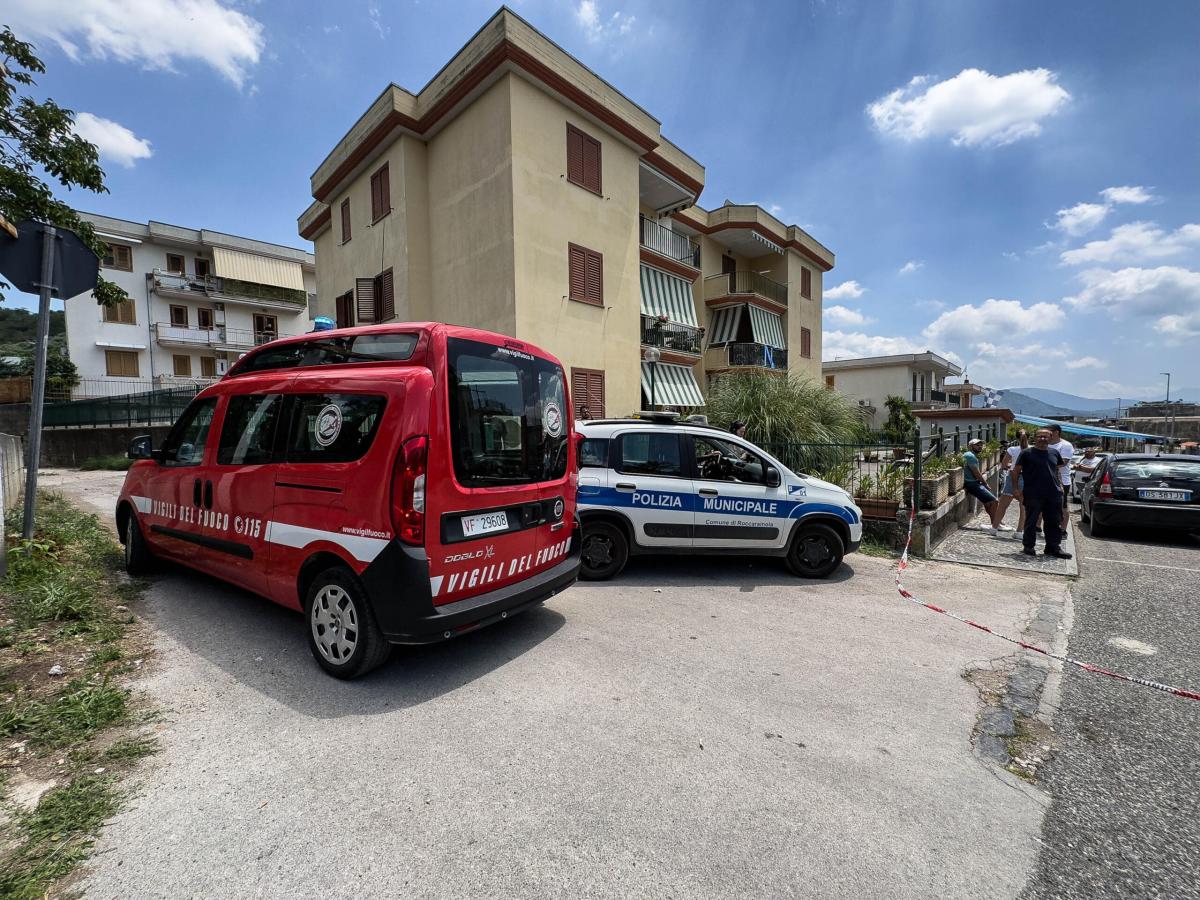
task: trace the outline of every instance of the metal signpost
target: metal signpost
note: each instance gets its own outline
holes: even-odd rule
[[[16,239],[0,234],[0,272],[16,290],[27,293],[39,293],[39,302],[27,463],[22,537],[27,540],[33,535],[37,480],[48,351],[50,305],[52,297],[66,299],[95,288],[99,269],[99,258],[74,232],[44,223],[28,220],[18,224]]]

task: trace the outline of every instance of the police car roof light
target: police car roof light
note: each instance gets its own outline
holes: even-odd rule
[[[674,424],[680,419],[679,413],[668,411],[639,411],[635,418],[648,421],[669,423]]]

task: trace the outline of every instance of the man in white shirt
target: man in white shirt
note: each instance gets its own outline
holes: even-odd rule
[[[1069,503],[1072,460],[1074,453],[1074,446],[1063,437],[1061,424],[1052,423],[1049,427],[1057,441],[1049,446],[1058,452],[1064,464],[1060,470],[1063,487],[1062,529],[1065,534],[1069,524]]]

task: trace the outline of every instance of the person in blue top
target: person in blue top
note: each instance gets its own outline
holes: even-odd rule
[[[1023,538],[1024,554],[1035,555],[1038,518],[1042,517],[1045,534],[1045,555],[1065,559],[1071,558],[1072,554],[1061,549],[1063,535],[1060,512],[1063,502],[1063,489],[1061,475],[1065,463],[1060,453],[1051,446],[1054,436],[1050,430],[1043,428],[1036,432],[1034,445],[1021,452],[1013,468],[1013,478],[1018,484],[1023,477],[1023,485],[1013,495],[1025,505],[1026,514]]]
[[[965,492],[975,497],[982,503],[991,523],[990,532],[994,537],[998,532],[998,523],[996,522],[997,498],[988,488],[981,471],[980,464],[977,454],[984,446],[984,442],[980,439],[975,439],[968,442],[967,451],[963,453],[964,481],[964,488]]]

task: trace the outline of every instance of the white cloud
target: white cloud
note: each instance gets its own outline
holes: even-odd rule
[[[979,306],[964,304],[943,313],[923,330],[923,334],[931,342],[942,344],[958,344],[977,345],[988,340],[1011,340],[1058,329],[1065,323],[1066,314],[1059,306],[1049,303],[1036,303],[1027,307],[1017,300],[989,299]]]
[[[381,40],[385,39],[390,32],[390,28],[383,25],[381,17],[381,13],[379,5],[375,0],[368,0],[367,9],[368,19],[372,27],[376,32]]]
[[[85,52],[91,56],[140,64],[150,69],[171,70],[180,62],[203,62],[240,87],[244,82],[250,69],[258,63],[264,47],[263,25],[252,17],[215,0],[5,0],[4,22],[25,39],[46,39],[55,42],[71,59],[79,61]]]
[[[593,0],[580,0],[575,12],[576,20],[589,41],[595,43],[609,37],[627,35],[632,29],[636,21],[636,16],[615,11],[606,19],[602,17],[598,4]]]
[[[1178,267],[1162,266],[1152,269],[1131,267],[1115,271],[1096,269],[1081,272],[1079,278],[1085,287],[1077,294],[1064,299],[1067,304],[1083,312],[1107,311],[1116,320],[1128,315],[1154,318],[1153,328],[1170,343],[1175,344],[1200,336],[1200,272]]]
[[[903,275],[912,273],[924,267],[925,264],[923,260],[909,260],[898,270],[898,274]]]
[[[1085,356],[1072,360],[1068,360],[1065,364],[1066,368],[1073,370],[1088,368],[1107,368],[1107,363],[1093,356]]]
[[[861,312],[844,306],[836,305],[824,308],[823,321],[836,327],[851,326],[861,326],[873,321]]]
[[[929,76],[920,76],[869,105],[867,111],[877,129],[884,134],[909,141],[927,138],[949,136],[954,145],[1004,145],[1040,133],[1042,120],[1057,113],[1070,99],[1070,94],[1056,83],[1056,74],[1040,67],[999,77],[978,69],[966,69],[952,78],[931,84]]]
[[[1056,214],[1058,221],[1051,226],[1071,236],[1079,236],[1092,230],[1100,224],[1108,214],[1111,208],[1108,204],[1085,203],[1081,202],[1072,207],[1058,210]]]
[[[1148,188],[1141,186],[1117,186],[1107,188],[1100,192],[1106,201],[1112,204],[1143,204],[1157,201],[1157,197],[1151,193]]]
[[[855,299],[861,296],[867,290],[854,280],[849,280],[823,291],[823,299],[830,300]]]
[[[102,159],[111,161],[126,168],[132,168],[138,160],[148,158],[152,155],[151,145],[147,140],[137,137],[132,131],[116,122],[87,112],[80,112],[75,117],[74,130],[77,135],[97,146]]]
[[[1108,239],[1088,242],[1083,247],[1063,252],[1060,257],[1064,264],[1077,265],[1085,263],[1104,263],[1118,260],[1128,262],[1156,259],[1177,255],[1200,244],[1200,224],[1186,224],[1170,234],[1152,222],[1134,222],[1115,227]]]
[[[926,352],[927,347],[906,337],[888,336],[874,336],[859,332],[845,332],[840,330],[824,331],[822,338],[823,360],[846,359],[885,355]]]

